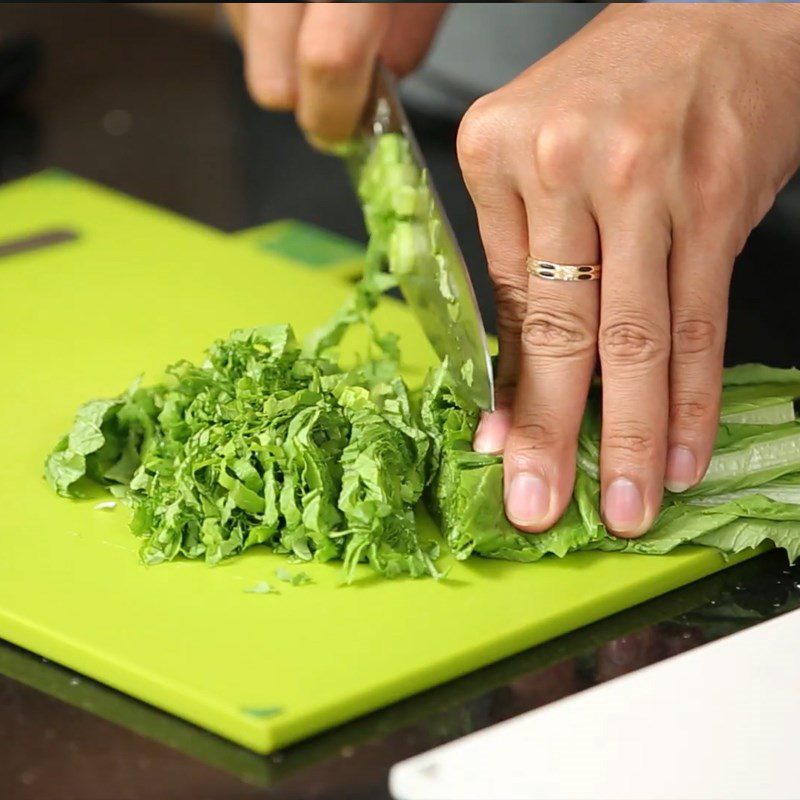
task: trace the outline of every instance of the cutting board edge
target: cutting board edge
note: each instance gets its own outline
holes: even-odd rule
[[[727,559],[716,550],[689,545],[682,552],[693,551],[697,557],[687,565],[685,561],[675,561],[673,568],[650,583],[633,587],[604,598],[602,602],[582,605],[555,617],[531,636],[538,623],[529,623],[509,633],[498,648],[496,639],[492,644],[481,644],[456,659],[444,659],[410,677],[406,674],[401,683],[399,679],[370,694],[370,702],[366,702],[357,695],[342,699],[336,705],[325,708],[325,718],[317,716],[314,723],[310,723],[308,716],[299,716],[282,726],[279,719],[275,720],[275,738],[280,749],[350,720],[355,719],[509,657],[620,612],[714,574],[763,553],[763,548],[749,550]],[[670,558],[670,556],[643,556],[635,554],[625,554],[625,558]],[[348,708],[346,712],[338,711],[339,707]]]
[[[44,628],[30,624],[0,609],[0,637],[13,644],[87,677],[98,683],[163,711],[260,754],[268,754],[282,746],[275,742],[272,728],[231,711],[229,707],[209,702],[200,696],[194,697],[184,689],[175,703],[170,699],[174,693],[169,684],[159,680],[148,671],[136,669],[129,664],[98,654],[94,651],[61,637],[57,649],[46,645],[54,639],[53,633]],[[203,712],[213,712],[213,724]],[[131,689],[131,678],[135,682],[136,690]]]
[[[245,719],[227,707],[182,694],[175,699],[168,686],[146,671],[138,670],[130,665],[98,654],[70,641],[62,640],[56,649],[46,646],[53,638],[49,632],[0,609],[0,636],[18,646],[29,650],[114,689],[262,755],[266,755],[337,726],[550,640],[695,581],[759,554],[761,550],[751,550],[727,560],[714,550],[696,548],[698,557],[688,564],[676,561],[674,567],[654,581],[618,592],[590,605],[576,607],[555,617],[531,635],[539,623],[532,622],[510,631],[500,643],[481,644],[458,656],[444,659],[412,674],[407,673],[366,696],[349,695],[318,709],[316,713],[298,715],[283,722],[279,715],[263,722]],[[138,689],[131,689],[131,678]]]

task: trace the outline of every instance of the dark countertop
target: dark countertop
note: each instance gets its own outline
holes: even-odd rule
[[[781,554],[771,553],[334,730],[268,758],[262,758],[6,643],[0,642],[0,795],[6,800],[47,800],[299,798],[385,798],[387,769],[398,760],[458,736],[800,606],[800,569],[787,567]],[[214,34],[111,4],[8,4],[0,6],[0,46],[21,35],[36,43],[38,70],[25,90],[9,100],[0,57],[0,182],[55,165],[228,231],[279,218],[298,218],[358,239],[363,238],[362,222],[338,162],[311,152],[288,117],[260,112],[246,98],[237,49]],[[779,365],[800,364],[800,336],[794,307],[800,286],[800,230],[794,220],[800,204],[791,186],[750,240],[738,264],[732,294],[728,362],[757,360]],[[474,218],[453,155],[454,126],[415,114],[413,121],[472,268],[489,327],[495,319]]]

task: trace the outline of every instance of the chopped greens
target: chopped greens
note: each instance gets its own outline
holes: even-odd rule
[[[800,426],[793,403],[800,395],[800,370],[743,365],[725,371],[720,426],[712,462],[702,483],[682,495],[667,494],[653,529],[638,540],[617,539],[607,532],[600,517],[598,475],[601,412],[595,386],[581,427],[574,496],[562,519],[544,534],[524,535],[507,522],[503,509],[503,458],[473,452],[471,444],[479,413],[458,397],[446,361],[430,372],[419,398],[411,397],[398,372],[399,353],[395,334],[378,331],[369,315],[381,295],[422,257],[438,269],[439,290],[446,300],[454,293],[437,259],[438,223],[424,221],[427,192],[423,177],[410,163],[403,138],[386,133],[370,156],[360,184],[369,239],[364,277],[347,303],[301,345],[286,324],[238,331],[212,345],[200,366],[184,361],[170,366],[162,383],[143,387],[138,379],[117,398],[91,401],[78,408],[72,428],[47,458],[44,475],[55,492],[68,497],[85,496],[88,483],[99,484],[132,507],[131,531],[141,538],[141,560],[151,565],[183,556],[214,564],[260,544],[286,556],[287,563],[341,561],[347,583],[363,561],[383,576],[442,576],[436,565],[440,544],[419,536],[413,509],[423,496],[439,521],[444,542],[457,560],[474,555],[526,562],[588,549],[660,555],[689,542],[732,554],[769,542],[786,549],[792,560],[800,555]],[[359,323],[369,327],[375,351],[356,367],[342,367],[334,352],[346,330]],[[308,574],[276,568],[277,579],[295,586],[311,582]],[[474,365],[469,360],[459,367],[460,378],[471,384]],[[258,594],[278,592],[263,580],[245,591]],[[94,507],[113,508],[114,500]]]
[[[349,578],[359,561],[367,561],[383,575],[435,573],[436,542],[419,540],[412,511],[424,488],[429,439],[416,423],[406,389],[391,360],[373,360],[346,371],[325,355],[303,352],[286,325],[234,332],[227,340],[215,343],[200,367],[184,361],[168,368],[166,382],[146,389],[135,386],[115,400],[91,403],[79,410],[73,430],[48,459],[45,473],[54,489],[67,496],[80,495],[83,475],[104,486],[126,485],[133,510],[132,531],[142,538],[141,558],[152,565],[182,555],[215,563],[261,543],[305,561],[343,560]]]
[[[278,594],[277,590],[272,585],[265,581],[260,581],[253,586],[245,589],[245,593],[256,594],[269,594],[271,593]]]
[[[294,573],[294,574],[285,568],[281,567],[275,570],[275,574],[278,580],[291,584],[293,586],[298,586],[307,584],[312,582],[311,576],[304,572]]]

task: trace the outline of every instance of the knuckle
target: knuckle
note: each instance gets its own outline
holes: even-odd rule
[[[655,161],[653,157],[653,146],[646,130],[634,125],[622,126],[612,137],[605,154],[604,181],[608,188],[617,192],[627,191],[640,182],[642,177]]]
[[[672,333],[672,353],[677,356],[703,354],[711,352],[717,348],[719,340],[719,332],[716,325],[709,319],[699,316],[677,317],[674,323]]]
[[[332,37],[324,39],[316,39],[302,43],[298,56],[299,67],[310,76],[312,80],[323,80],[327,78],[334,78],[354,72],[363,64],[367,57],[366,52],[351,41],[344,37]]]
[[[628,454],[641,461],[647,461],[655,457],[658,447],[654,434],[640,424],[632,422],[606,425],[602,435],[601,452],[605,454]]]
[[[518,336],[524,320],[527,297],[527,291],[524,282],[511,276],[507,273],[499,272],[492,275],[494,283],[494,291],[497,319],[498,335],[506,338]]]
[[[527,354],[566,357],[586,355],[594,350],[596,337],[589,322],[573,310],[551,308],[531,310],[525,315],[521,331],[523,352]]]
[[[457,134],[456,147],[459,163],[466,178],[482,175],[488,171],[493,163],[498,133],[502,125],[502,113],[494,97],[490,94],[480,98],[473,103],[462,118]]]
[[[533,136],[532,148],[533,166],[539,181],[545,190],[556,190],[572,180],[584,152],[586,140],[585,133],[586,124],[581,114],[565,114],[547,119],[540,123]]]
[[[599,348],[601,361],[608,366],[649,365],[666,359],[670,353],[667,336],[653,323],[638,315],[629,315],[624,319],[612,320],[601,326],[599,334]]]
[[[509,454],[511,462],[518,468],[523,468],[542,451],[558,449],[562,440],[562,430],[556,414],[538,408],[536,411],[519,417],[515,424],[510,440]]]
[[[527,301],[527,279],[524,273],[520,274],[489,264],[490,276],[492,280],[495,297],[499,304],[506,306],[514,306],[519,314],[521,308],[523,314]]]
[[[673,423],[681,426],[694,427],[699,423],[703,423],[717,416],[716,404],[710,396],[700,393],[689,393],[676,396],[670,403],[670,418]]]

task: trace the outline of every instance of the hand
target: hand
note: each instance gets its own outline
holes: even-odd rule
[[[664,486],[678,493],[699,482],[707,469],[717,428],[728,289],[734,258],[797,166],[800,155],[800,11],[790,6],[611,5],[575,36],[503,88],[477,101],[464,117],[458,137],[459,160],[475,206],[496,294],[500,348],[496,413],[482,420],[475,439],[476,450],[504,453],[507,516],[520,529],[534,533],[549,528],[565,509],[573,488],[577,434],[598,350],[603,379],[601,462],[602,511],[608,528],[618,535],[632,537],[646,532],[659,510]],[[602,264],[602,280],[573,283],[548,281],[526,274],[526,255],[568,264]]]
[[[322,145],[346,139],[353,134],[367,97],[375,61],[379,56],[396,75],[401,76],[415,68],[429,49],[447,3],[248,3],[226,5],[232,25],[244,51],[246,78],[252,97],[265,108],[294,111],[299,124],[312,142]]]

